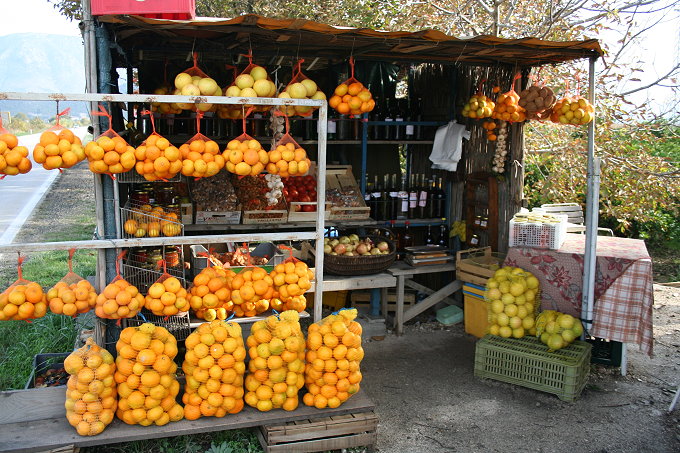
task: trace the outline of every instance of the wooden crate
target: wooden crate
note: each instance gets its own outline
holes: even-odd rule
[[[485,286],[488,279],[494,276],[495,269],[502,267],[504,259],[496,253],[491,251],[491,247],[482,247],[484,248],[467,249],[462,251],[458,251],[456,255],[456,278],[461,281],[471,283],[478,285]]]
[[[271,210],[269,211],[243,211],[243,217],[242,224],[273,224],[286,223],[288,215],[288,210]]]
[[[366,206],[360,189],[353,174],[351,165],[328,165],[326,171],[326,190],[336,189],[343,193],[352,190],[356,193],[356,206],[348,207],[332,206],[330,209],[331,213],[330,220],[353,220],[368,219],[370,215],[370,208]]]
[[[289,422],[282,425],[269,425],[261,426],[257,432],[258,437],[263,448],[266,453],[292,452],[312,452],[343,449],[362,446],[373,446],[377,440],[377,430],[378,419],[374,412],[367,412]]]
[[[370,291],[352,291],[350,298],[353,307],[359,308],[362,307],[370,307],[370,298],[371,294]],[[404,306],[406,309],[416,304],[416,296],[415,292],[406,290],[404,294]],[[388,295],[387,308],[388,312],[396,312],[396,292],[388,290]]]

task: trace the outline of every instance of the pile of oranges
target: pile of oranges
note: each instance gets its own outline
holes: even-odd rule
[[[273,280],[277,298],[283,303],[287,304],[285,308],[299,311],[305,310],[303,305],[299,310],[301,304],[306,305],[306,301],[302,295],[311,288],[311,280],[315,277],[313,273],[303,261],[289,261],[275,266],[270,275]]]
[[[42,164],[44,168],[48,170],[60,168],[69,168],[84,160],[86,156],[80,139],[76,136],[68,129],[61,129],[58,134],[52,131],[42,132],[39,143],[35,147],[33,151],[33,157],[36,163]]]
[[[519,95],[513,90],[506,93],[499,94],[495,104],[494,110],[491,117],[495,119],[512,122],[522,122],[526,120],[526,110],[519,105]]]
[[[259,141],[252,139],[247,139],[242,141],[235,139],[229,142],[222,155],[225,161],[226,169],[230,172],[241,176],[250,175],[257,175],[263,171],[269,162],[269,155],[262,147]]]
[[[284,177],[302,175],[306,173],[309,169],[311,162],[305,150],[291,142],[284,145],[279,145],[268,153],[269,158],[269,162],[266,166],[267,172],[271,174],[278,174]]]
[[[117,278],[105,287],[103,292],[97,296],[95,309],[95,313],[99,318],[114,319],[130,318],[136,316],[139,311],[144,307],[145,299],[136,286],[132,285],[123,278]]]
[[[179,221],[177,213],[172,211],[165,211],[161,206],[153,206],[146,204],[138,208],[131,208],[130,215],[123,225],[124,232],[130,237],[158,237],[162,235],[170,237],[182,234],[182,227]]]
[[[86,280],[82,279],[70,285],[63,281],[58,282],[55,286],[48,291],[46,296],[50,311],[56,314],[62,314],[68,316],[74,316],[81,313],[85,313],[96,306],[97,294],[93,286]]]
[[[92,338],[88,338],[84,346],[70,354],[64,361],[64,368],[72,376],[68,378],[65,404],[67,420],[81,436],[93,436],[101,433],[112,422],[117,406],[117,395],[114,375],[116,368],[113,357],[109,352],[95,344]]]
[[[156,181],[166,179],[170,179],[179,173],[183,165],[179,149],[174,146],[165,138],[156,134],[152,134],[145,140],[143,144],[137,147],[134,152],[136,161],[135,167],[136,171],[148,181]]]
[[[28,157],[28,149],[23,146],[19,146],[17,137],[9,133],[0,134],[0,175],[14,175],[27,173],[32,169],[32,164]]]
[[[198,178],[203,177],[209,177],[218,173],[225,165],[225,159],[220,152],[219,145],[212,140],[195,139],[189,143],[182,144],[179,149],[183,158],[181,172],[185,176]]]
[[[193,284],[190,291],[191,296],[189,300],[191,308],[195,311],[196,316],[207,321],[218,319],[224,320],[233,309],[233,303],[231,300],[231,280],[235,273],[230,270],[216,266],[214,267],[207,267],[194,277]]]
[[[273,280],[266,270],[260,267],[246,267],[237,274],[231,280],[231,299],[234,305],[233,309],[235,316],[239,317],[248,316],[254,316],[265,311],[269,308],[269,299],[274,296]]]
[[[153,314],[159,316],[168,316],[175,315],[180,312],[184,312],[188,311],[190,307],[187,298],[187,291],[182,285],[179,279],[171,276],[160,282],[156,282],[149,287],[148,293],[145,299],[145,307],[153,312]]]
[[[47,300],[42,288],[38,283],[26,281],[22,283],[12,285],[0,295],[0,321],[5,320],[23,320],[39,318],[45,316],[47,309]]]
[[[185,391],[182,400],[184,404],[184,417],[189,420],[195,420],[202,416],[212,416],[219,417],[240,412],[243,408],[245,361],[246,354],[240,325],[219,320],[214,320],[209,323],[203,323],[185,340],[187,350],[182,368],[186,377]]]
[[[173,360],[178,352],[176,339],[164,328],[147,322],[137,327],[129,327],[123,330],[116,345],[118,355],[116,359],[116,371],[114,376],[119,396],[118,408],[115,415],[128,424],[138,424],[144,426],[154,424],[161,426],[171,421],[177,421],[183,419],[183,408],[175,400],[181,386],[175,377],[177,366]]]
[[[251,328],[251,333],[246,342],[249,349],[249,373],[246,377],[245,384],[246,390],[245,403],[264,412],[278,408],[282,408],[287,411],[295,410],[298,405],[298,390],[304,386],[304,378],[305,340],[299,324],[299,314],[294,311],[286,311],[277,316],[271,316],[266,319],[255,322]]]
[[[95,173],[104,174],[117,174],[126,172],[135,167],[137,161],[134,148],[126,143],[125,140],[118,136],[110,137],[103,135],[96,140],[87,143],[84,150],[89,162],[90,170]]]
[[[375,102],[370,91],[360,82],[356,81],[351,83],[342,83],[336,87],[334,94],[328,101],[329,105],[339,113],[343,115],[347,114],[352,115],[359,115],[363,113],[367,113],[373,110],[375,106]]]
[[[308,329],[305,380],[308,393],[304,395],[303,402],[308,406],[313,406],[320,409],[328,407],[335,408],[339,406],[351,396],[359,390],[362,377],[360,370],[360,362],[363,358],[364,352],[361,346],[361,325],[354,320],[357,315],[357,309],[341,310],[337,315],[331,315],[325,318],[319,323],[311,324]]]

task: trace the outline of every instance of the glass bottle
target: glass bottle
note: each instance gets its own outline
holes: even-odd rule
[[[403,109],[403,102],[400,100],[395,100],[395,108],[394,119],[395,123],[393,137],[394,140],[403,140],[404,136],[403,124],[404,120],[402,111]]]
[[[441,218],[442,222],[440,226],[440,232],[439,236],[438,245],[439,245],[446,248],[447,250],[449,247],[449,232],[448,227],[446,223],[446,218]]]
[[[404,249],[415,246],[414,245],[414,238],[411,232],[410,227],[410,222],[406,220],[403,235],[403,243]]]
[[[391,140],[393,137],[393,126],[391,125],[394,119],[392,115],[391,107],[389,97],[385,101],[385,116],[384,121],[391,124],[383,125],[383,129],[382,140]]]
[[[423,121],[421,103],[422,105],[422,98],[417,98],[417,102],[413,109],[413,117],[416,122],[420,122]],[[423,140],[423,125],[415,125],[415,140]]]
[[[426,245],[431,246],[435,245],[435,243],[433,235],[431,228],[431,225],[428,225],[427,229],[427,233],[426,237],[425,242]]]
[[[423,219],[427,217],[427,209],[428,193],[424,174],[420,174],[419,196],[418,201],[418,214],[419,218]]]
[[[367,174],[367,179],[366,188],[364,196],[364,199],[366,206],[370,208],[370,218],[375,219],[375,208],[372,202],[372,198],[373,184],[371,181],[368,181],[368,176]]]
[[[390,219],[397,219],[400,206],[399,191],[397,185],[397,175],[392,173],[391,180],[389,189],[390,205],[390,210],[389,208],[390,215]]]
[[[408,219],[415,219],[417,214],[418,195],[418,191],[415,182],[414,174],[410,175],[408,192],[409,196],[409,202]]]
[[[381,216],[382,212],[381,211],[381,207],[380,203],[382,195],[381,188],[378,182],[378,176],[376,175],[374,176],[373,191],[371,196],[372,202],[375,207],[375,220],[384,220]]]
[[[406,124],[405,129],[405,140],[413,140],[415,133],[415,127],[413,124]],[[408,97],[406,105],[406,111],[405,118],[407,123],[411,122],[413,120],[411,100]]]
[[[383,182],[382,189],[381,198],[382,220],[388,220],[392,219],[391,214],[391,201],[389,185],[389,175],[385,174],[383,178]]]
[[[434,215],[433,217],[437,218],[441,218],[445,216],[446,212],[445,211],[445,203],[446,195],[443,189],[443,178],[439,177],[438,183],[434,198],[435,205],[434,208]]]
[[[337,122],[335,118],[328,118],[327,125],[327,139],[330,140],[336,140],[337,138]]]
[[[404,219],[408,218],[409,200],[409,194],[406,187],[406,175],[403,175],[401,179],[401,185],[400,189],[398,193],[399,202],[399,209],[397,214],[397,218]]]
[[[371,114],[371,121],[382,121],[382,117],[383,109],[380,100],[377,98],[375,98],[375,107]],[[382,140],[383,130],[382,126],[376,125],[372,125],[369,134],[369,138],[372,138],[374,140]]]

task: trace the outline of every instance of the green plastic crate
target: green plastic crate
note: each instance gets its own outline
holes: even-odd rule
[[[487,335],[476,343],[474,375],[481,378],[488,378],[522,386],[554,394],[564,401],[572,402],[579,396],[587,381],[589,372],[592,346],[588,342],[576,341],[565,348],[552,352],[536,337],[527,337],[516,339]]]

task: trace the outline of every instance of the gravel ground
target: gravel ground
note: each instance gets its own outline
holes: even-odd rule
[[[631,345],[628,349],[629,358],[628,375],[621,377],[617,369],[593,365],[587,387],[575,403],[566,403],[552,395],[499,382],[474,378],[473,371],[475,337],[465,334],[461,324],[446,329],[434,321],[407,325],[403,336],[387,335],[383,341],[368,340],[365,345],[366,357],[362,364],[363,388],[375,402],[379,421],[377,450],[389,452],[451,451],[472,452],[513,452],[518,451],[557,452],[680,452],[680,405],[670,414],[667,409],[680,380],[680,289],[655,284],[654,328],[655,332],[654,357],[648,357]],[[85,163],[61,175],[17,237],[16,242],[42,241],[48,233],[66,230],[74,220],[94,215],[94,197],[92,178]],[[14,271],[14,257],[0,257],[0,278]]]

